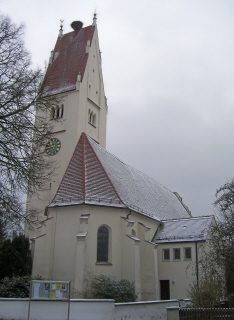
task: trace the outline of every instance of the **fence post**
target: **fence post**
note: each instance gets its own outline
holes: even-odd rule
[[[174,307],[169,307],[165,308],[167,309],[167,320],[179,320],[179,313],[180,307],[176,307],[176,306]]]

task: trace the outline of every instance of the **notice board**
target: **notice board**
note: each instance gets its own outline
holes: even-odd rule
[[[70,298],[70,285],[69,281],[53,281],[45,280],[41,281],[37,280],[32,280],[31,284],[30,297],[33,301],[33,299],[39,300],[38,299],[46,300],[44,299],[55,300],[69,300]]]

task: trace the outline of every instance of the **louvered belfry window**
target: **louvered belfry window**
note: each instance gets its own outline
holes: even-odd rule
[[[107,227],[103,226],[102,226],[98,229],[97,242],[97,262],[108,262],[108,251],[109,235],[109,231]]]

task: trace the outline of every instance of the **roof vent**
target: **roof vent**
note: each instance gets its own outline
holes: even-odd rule
[[[82,29],[83,25],[84,24],[80,21],[74,21],[71,23],[71,27],[72,27],[74,31]]]

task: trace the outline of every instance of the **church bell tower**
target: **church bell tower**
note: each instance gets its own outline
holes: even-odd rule
[[[63,35],[63,25],[61,24],[57,41],[54,48],[51,52],[48,68],[42,86],[42,91],[47,95],[58,98],[58,104],[54,106],[43,115],[52,125],[52,131],[45,150],[45,157],[49,157],[55,165],[55,172],[51,175],[49,183],[45,191],[40,191],[28,200],[39,213],[39,220],[45,220],[44,212],[46,208],[53,199],[63,177],[74,151],[76,145],[83,131],[105,148],[106,140],[106,129],[107,107],[106,99],[104,89],[101,64],[101,56],[99,46],[96,19],[96,14],[94,14],[92,26],[83,27],[82,21],[74,21],[71,25],[73,31]],[[36,236],[37,232],[34,230],[28,234],[30,238]]]

